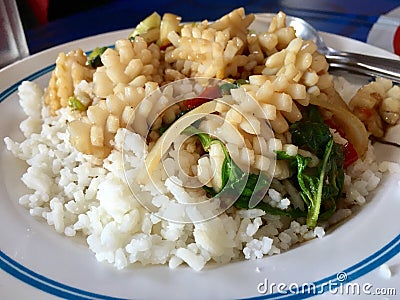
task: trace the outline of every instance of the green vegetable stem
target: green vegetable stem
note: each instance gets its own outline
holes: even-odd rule
[[[309,111],[304,120],[295,123],[291,125],[290,129],[293,144],[309,151],[321,159],[316,167],[310,167],[309,163],[312,159],[301,155],[291,156],[283,151],[277,151],[277,159],[288,161],[293,174],[291,178],[294,185],[297,186],[301,197],[308,207],[307,218],[307,226],[312,228],[316,226],[319,219],[325,219],[332,215],[336,208],[336,204],[341,196],[344,179],[344,173],[343,166],[344,156],[342,147],[338,144],[334,143],[332,134],[330,133],[329,126],[325,124],[320,116],[316,107],[310,106]]]
[[[71,96],[68,100],[68,105],[74,110],[81,111],[85,111],[87,108],[87,106],[82,103],[76,96]]]
[[[222,150],[224,154],[224,160],[221,166],[220,172],[216,172],[216,174],[220,174],[221,178],[222,186],[211,188],[206,186],[202,186],[211,196],[232,199],[236,199],[235,207],[243,209],[244,208],[248,208],[249,202],[252,197],[258,197],[255,199],[263,199],[270,184],[270,179],[264,173],[256,174],[249,174],[243,171],[233,160],[230,156],[226,147],[220,140],[216,139],[205,133],[201,132],[193,126],[190,126],[183,132],[189,135],[196,135],[205,151],[208,152],[210,148],[213,144],[217,144]],[[255,207],[267,210],[274,210],[276,209],[264,203],[260,203]]]
[[[101,59],[101,55],[106,51],[107,47],[96,47],[90,54],[87,59],[87,64],[92,67],[95,68],[99,67],[103,65]]]

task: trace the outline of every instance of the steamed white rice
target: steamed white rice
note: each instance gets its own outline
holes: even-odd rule
[[[19,203],[28,209],[31,215],[43,220],[61,234],[70,237],[83,236],[98,261],[105,261],[121,269],[133,264],[168,264],[170,268],[175,268],[184,263],[199,271],[209,262],[225,263],[239,259],[255,259],[285,251],[294,245],[310,239],[323,237],[327,226],[351,215],[351,209],[339,209],[327,223],[313,229],[284,217],[268,215],[260,209],[240,210],[231,209],[207,222],[182,224],[169,222],[148,211],[137,201],[132,192],[143,201],[149,201],[172,219],[181,215],[177,202],[190,201],[190,197],[196,197],[175,184],[171,177],[163,182],[161,174],[156,181],[157,189],[151,184],[141,187],[133,180],[143,164],[147,151],[147,147],[142,137],[125,129],[119,129],[114,139],[115,148],[105,160],[101,161],[90,155],[85,155],[75,149],[69,142],[67,123],[72,117],[69,108],[60,109],[53,117],[47,107],[39,106],[44,91],[33,82],[23,82],[19,88],[20,104],[28,118],[19,126],[25,137],[21,143],[5,137],[6,148],[29,165],[22,179],[30,192],[19,199]],[[399,172],[399,165],[387,162],[377,163],[371,144],[364,161],[358,161],[347,170],[344,187],[348,203],[360,206],[366,203],[368,194],[376,188],[386,171]],[[274,205],[283,209],[292,201],[296,202],[295,195],[289,200],[281,195],[294,193],[283,184],[274,184],[269,191],[269,196]],[[205,212],[193,211],[193,215]],[[129,151],[120,152],[123,147]]]

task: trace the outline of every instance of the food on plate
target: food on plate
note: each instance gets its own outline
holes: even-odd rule
[[[369,132],[376,137],[380,138],[384,136],[387,126],[393,125],[397,124],[400,116],[400,87],[397,85],[393,85],[390,81],[379,79],[360,88],[351,100],[349,106],[357,117],[364,122]]]
[[[168,13],[161,16],[155,13],[144,19],[129,36],[116,41],[114,47],[100,46],[87,55],[81,49],[59,54],[47,87],[41,87],[32,82],[23,82],[19,88],[20,103],[28,117],[19,125],[26,138],[20,142],[5,138],[6,146],[15,156],[27,162],[28,169],[21,179],[31,191],[18,200],[32,215],[43,219],[58,232],[70,237],[83,237],[99,261],[105,261],[121,269],[133,264],[167,264],[173,269],[184,263],[199,271],[209,262],[224,263],[241,259],[254,259],[288,250],[294,245],[324,235],[327,229],[352,214],[353,209],[364,204],[369,193],[374,190],[387,170],[396,170],[396,163],[376,161],[369,134],[381,136],[386,128],[398,123],[400,91],[388,80],[379,78],[358,90],[353,98],[346,103],[337,90],[327,62],[314,43],[297,37],[294,28],[286,26],[285,13],[279,12],[265,28],[251,28],[255,16],[239,8],[213,22],[182,23],[180,16]]]

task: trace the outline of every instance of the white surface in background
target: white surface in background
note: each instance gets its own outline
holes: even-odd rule
[[[395,33],[397,29],[400,25],[400,7],[395,9],[384,15],[380,16],[376,23],[374,24],[369,33],[367,39],[367,43],[376,46],[394,53],[393,41]]]

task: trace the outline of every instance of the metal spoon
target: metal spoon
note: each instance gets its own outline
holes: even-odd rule
[[[337,50],[331,48],[327,46],[319,34],[317,30],[308,23],[302,19],[297,17],[287,16],[286,21],[287,26],[292,26],[296,31],[296,35],[300,37],[304,40],[311,40],[315,42],[320,52],[325,55],[330,67],[344,70],[365,75],[388,78],[394,82],[400,83],[400,60],[391,59]],[[271,21],[275,14],[262,14],[262,19]]]

